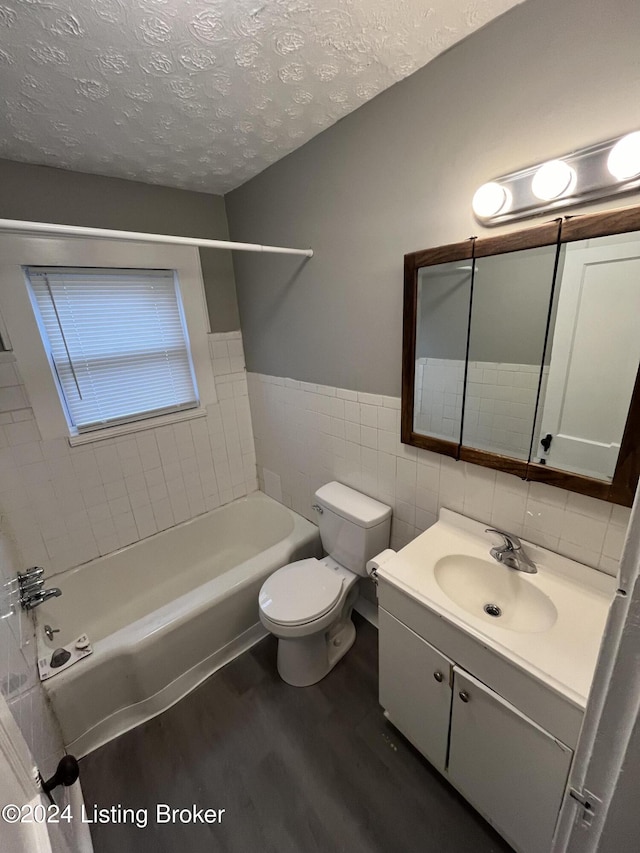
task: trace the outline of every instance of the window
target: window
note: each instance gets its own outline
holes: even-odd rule
[[[157,426],[206,417],[207,408],[218,401],[209,348],[209,324],[198,251],[195,247],[105,239],[65,238],[4,234],[0,236],[0,331],[3,318],[9,335],[3,339],[13,352],[43,441],[65,438],[72,447],[147,430]],[[160,412],[142,405],[133,405],[134,416],[127,413],[113,422],[100,413],[95,422],[99,428],[86,428],[94,419],[77,421],[85,425],[80,429],[72,423],[70,409],[55,370],[69,371],[69,359],[64,349],[57,368],[53,360],[53,348],[31,282],[44,284],[37,274],[48,270],[50,286],[55,274],[98,274],[105,277],[101,283],[108,287],[118,275],[124,273],[137,281],[141,277],[166,278],[174,307],[181,319],[178,350],[188,349],[192,390],[182,399],[169,401],[170,411],[165,415],[167,401],[162,402]],[[119,341],[130,311],[119,309],[121,294],[112,293],[97,323],[99,330],[110,329],[103,343],[109,345],[103,355],[108,362],[115,341]],[[136,403],[145,388],[145,380],[134,381]],[[136,322],[133,350],[137,349],[140,323]],[[71,374],[72,388],[66,392],[72,399],[77,389]],[[51,335],[60,337],[56,316]],[[126,373],[120,368],[117,390]],[[52,305],[47,292],[44,304]],[[162,359],[168,343],[163,340]],[[131,362],[140,363],[139,352]],[[78,376],[84,399],[83,380]]]
[[[199,400],[177,275],[174,270],[40,267],[25,267],[36,318],[69,423],[75,432],[80,433],[160,415],[198,407]]]

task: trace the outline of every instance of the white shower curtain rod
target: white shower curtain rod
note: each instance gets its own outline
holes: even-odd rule
[[[313,257],[313,249],[299,249],[229,241],[176,236],[88,227],[5,219],[0,219],[0,231],[41,234],[39,235],[85,237],[150,242],[208,248],[295,255]]]

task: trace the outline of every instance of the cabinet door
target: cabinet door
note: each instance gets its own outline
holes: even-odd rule
[[[477,810],[521,853],[548,853],[572,757],[572,751],[474,678],[454,667],[454,679],[448,775],[452,782]]]
[[[388,714],[391,721],[438,770],[445,772],[451,704],[450,674],[452,662],[380,607],[379,612],[379,701]]]

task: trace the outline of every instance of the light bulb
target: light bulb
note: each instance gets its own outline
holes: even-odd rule
[[[481,186],[476,192],[473,197],[472,204],[473,211],[478,217],[485,218],[493,216],[506,211],[510,205],[512,199],[510,191],[506,188],[495,182],[489,182]]]
[[[532,180],[532,192],[538,198],[545,201],[550,201],[566,194],[574,188],[576,180],[575,170],[562,160],[551,160],[539,167]]]
[[[620,139],[614,146],[610,152],[607,162],[608,169],[612,176],[619,181],[626,181],[640,174],[640,131],[630,133]]]

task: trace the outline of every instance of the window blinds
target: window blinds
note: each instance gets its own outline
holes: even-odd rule
[[[148,270],[28,267],[26,271],[41,332],[60,385],[71,423],[80,432],[197,406],[198,397],[177,279],[173,270]]]

